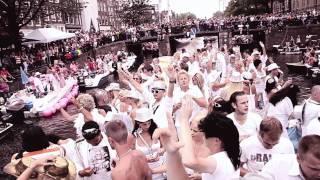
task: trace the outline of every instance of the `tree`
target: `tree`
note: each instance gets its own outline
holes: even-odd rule
[[[149,4],[149,0],[127,0],[129,1],[125,1],[122,5],[122,7],[118,12],[119,18],[126,24],[132,26],[137,26],[146,23],[150,23],[154,21],[155,19],[155,8]]]
[[[186,12],[186,13],[175,14],[175,17],[173,17],[177,20],[183,21],[190,20],[190,19],[193,20],[197,19],[196,15],[190,12]]]
[[[229,16],[246,15],[255,15],[259,14],[270,13],[271,12],[271,8],[269,6],[269,1],[271,0],[231,0],[228,5],[225,11],[225,15]]]
[[[14,44],[16,49],[19,51],[21,48],[21,39],[22,37],[20,31],[23,27],[27,26],[33,20],[42,22],[45,17],[55,14],[60,13],[62,14],[65,13],[69,13],[73,11],[80,10],[81,4],[76,0],[60,0],[57,4],[55,1],[43,0],[0,0],[0,30],[6,32],[9,36],[10,41],[5,42],[7,45]]]
[[[219,18],[224,17],[224,13],[220,11],[218,11],[214,13],[213,16],[214,17]]]

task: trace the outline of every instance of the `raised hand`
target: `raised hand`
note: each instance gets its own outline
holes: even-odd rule
[[[170,64],[166,70],[165,68],[165,71],[167,75],[168,76],[170,81],[172,81],[176,80],[176,72],[173,66],[171,65]]]
[[[176,141],[176,136],[175,138],[174,134],[171,130],[164,128],[160,128],[156,129],[153,135],[153,139],[159,139],[160,137],[160,141],[161,141],[164,148],[168,153],[174,153],[178,151],[184,145],[181,143]]]

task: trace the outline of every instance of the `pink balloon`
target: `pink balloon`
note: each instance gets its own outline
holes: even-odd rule
[[[48,109],[44,111],[43,110],[42,115],[45,117],[50,117],[52,115],[52,111],[50,109]]]

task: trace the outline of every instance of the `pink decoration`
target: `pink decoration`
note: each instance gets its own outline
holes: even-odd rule
[[[48,109],[44,111],[43,110],[42,115],[45,117],[50,117],[52,115],[52,111],[50,109]]]
[[[56,108],[55,107],[51,107],[50,110],[52,113],[52,115],[56,113]]]
[[[59,102],[55,104],[54,107],[57,111],[58,110],[61,108]]]
[[[70,101],[70,100],[73,96],[71,92],[70,95],[69,93],[67,97],[68,101]]]

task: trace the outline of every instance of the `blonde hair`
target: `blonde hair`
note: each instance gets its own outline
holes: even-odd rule
[[[91,95],[87,94],[80,94],[77,98],[77,100],[82,107],[90,111],[94,109],[96,107],[94,99]]]
[[[186,75],[190,81],[190,77],[188,73],[186,73],[188,72],[184,70],[180,70],[177,74],[176,78],[177,76],[177,81],[179,84],[179,77],[182,75]]]

